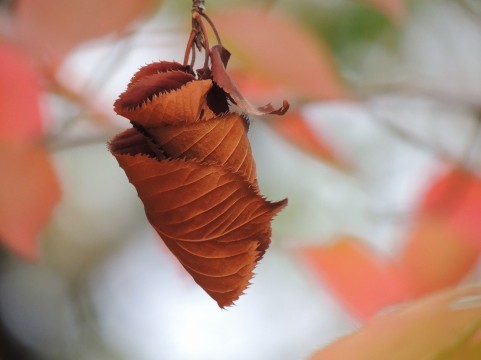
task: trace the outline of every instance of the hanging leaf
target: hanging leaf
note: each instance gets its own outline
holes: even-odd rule
[[[114,137],[109,144],[110,149],[134,186],[144,204],[147,217],[167,246],[199,285],[222,307],[229,306],[243,293],[253,274],[254,267],[269,246],[271,232],[270,221],[287,204],[286,200],[274,203],[268,202],[259,194],[254,161],[247,136],[248,120],[245,116],[229,112],[228,101],[237,102],[238,106],[243,106],[242,98],[225,72],[225,62],[220,65],[212,59],[212,68],[199,71],[201,78],[196,78],[190,68],[177,63],[163,62],[148,65],[135,74],[126,90],[114,104],[115,111],[131,120],[133,127]],[[219,48],[208,54],[220,54],[224,51]]]

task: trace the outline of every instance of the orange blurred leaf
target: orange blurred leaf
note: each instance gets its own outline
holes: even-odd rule
[[[42,131],[42,121],[39,107],[40,95],[40,88],[35,73],[21,52],[12,45],[8,43],[0,41],[0,139],[4,138],[22,140],[35,138],[41,135]]]
[[[60,197],[59,185],[47,152],[43,147],[17,141],[10,142],[3,139],[0,143],[0,167],[1,171],[0,182],[0,241],[14,252],[29,260],[35,260],[38,255],[37,240],[38,234],[48,221],[54,208]]]
[[[440,352],[461,346],[481,325],[481,286],[468,288],[457,289],[427,297],[393,312],[385,314],[371,320],[362,328],[352,334],[344,337],[314,354],[309,360],[343,360],[347,359],[364,360],[411,360],[415,359],[460,360],[471,359],[453,356],[441,358],[436,357]],[[474,359],[481,358],[480,348],[468,345],[470,353],[476,352],[477,357],[470,357]]]
[[[119,0],[95,1],[91,0],[77,1],[51,0],[16,0],[15,5],[15,11],[16,29],[21,41],[34,53],[42,57],[46,55],[57,64],[72,48],[82,42],[114,32],[120,32],[127,26],[154,9],[159,0]]]
[[[337,295],[346,309],[358,318],[364,320],[371,317],[384,307],[407,299],[409,294],[403,277],[395,265],[382,259],[358,240],[352,237],[345,237],[326,245],[303,249],[302,253],[304,258],[332,291]]]
[[[216,13],[213,19],[226,44],[235,51],[248,69],[258,75],[289,87],[302,98],[315,99],[331,99],[348,97],[349,95],[341,80],[328,48],[322,41],[310,33],[295,22],[275,12],[266,13],[261,9],[250,7],[232,8]]]
[[[460,235],[452,230],[449,225],[442,221],[432,218],[422,217],[411,231],[401,257],[402,266],[414,295],[422,295],[454,286],[462,280],[476,265],[479,255],[474,246],[463,241]]]
[[[159,62],[143,67],[133,77],[126,90],[114,104],[115,111],[131,120],[134,128],[127,130],[113,138],[109,145],[111,151],[136,189],[144,205],[147,217],[167,246],[193,278],[221,307],[229,306],[243,293],[253,275],[253,270],[269,246],[271,232],[270,221],[286,205],[287,199],[273,204],[261,196],[258,187],[254,160],[247,136],[248,120],[244,115],[229,111],[228,100],[239,99],[231,86],[219,86],[217,76],[196,78],[192,70],[177,63]],[[214,69],[203,69],[207,75],[215,73]],[[222,73],[221,78],[230,81],[226,73]]]
[[[459,235],[460,239],[476,246],[478,250],[481,250],[481,228],[479,221],[479,214],[481,214],[481,179],[473,174],[461,169],[453,168],[434,182],[429,190],[424,197],[420,209],[421,216],[427,214],[438,218],[447,223],[452,230]]]
[[[345,169],[349,167],[346,160],[340,156],[338,152],[317,132],[314,134],[313,130],[308,124],[300,113],[297,112],[293,113],[291,112],[283,117],[274,119],[268,122],[271,127],[278,133],[296,146],[330,164],[342,169]]]

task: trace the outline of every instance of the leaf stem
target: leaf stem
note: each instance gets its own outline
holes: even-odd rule
[[[209,59],[210,53],[210,49],[209,42],[207,34],[206,29],[202,21],[202,18],[200,17],[201,13],[195,12],[194,11],[193,17],[197,24],[199,28],[199,33],[202,34],[202,39],[203,41],[202,45],[205,50],[205,57],[203,70],[207,70],[208,66]]]
[[[187,43],[184,57],[183,66],[187,66],[188,62],[189,64],[189,59],[191,52],[195,52],[195,50],[194,41],[197,35],[197,31],[193,28],[190,35]],[[192,57],[195,59],[195,55],[193,53]]]
[[[216,39],[218,43],[218,44],[222,46],[222,42],[220,38],[219,34],[213,22],[208,15],[203,12],[201,12],[200,15],[207,20],[207,21],[211,27],[215,35]]]
[[[189,58],[191,59],[190,64],[192,68],[195,61],[195,46],[199,51],[203,48],[205,51],[205,59],[203,69],[204,71],[208,70],[210,55],[210,46],[207,31],[202,19],[206,20],[214,33],[218,44],[222,46],[222,42],[219,34],[213,22],[208,15],[204,13],[205,5],[205,0],[193,0],[192,15],[192,29],[186,47],[183,64],[185,67],[189,62]]]

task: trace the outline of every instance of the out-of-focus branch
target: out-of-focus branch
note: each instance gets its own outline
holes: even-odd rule
[[[108,116],[101,112],[95,110],[91,102],[87,96],[81,92],[78,92],[72,89],[67,87],[57,80],[56,76],[48,76],[48,89],[53,92],[71,101],[79,106],[80,108],[85,110],[85,114],[97,124],[104,128],[111,129],[114,125],[112,119]]]
[[[416,96],[420,96],[434,100],[444,104],[450,104],[458,106],[463,106],[471,108],[475,110],[479,109],[481,112],[481,99],[477,98],[471,98],[464,96],[462,97],[456,94],[447,92],[443,90],[433,88],[423,87],[411,84],[393,83],[392,84],[386,83],[387,84],[372,85],[358,89],[358,93],[362,99],[368,99],[377,96],[389,94],[396,94]]]
[[[455,3],[462,8],[469,17],[477,23],[481,25],[481,13],[472,6],[472,5],[469,1],[465,0],[455,0]]]
[[[441,90],[430,88],[425,88],[414,85],[406,84],[383,84],[364,88],[359,93],[363,100],[369,100],[376,96],[396,94],[427,98],[443,104],[465,107],[477,114],[475,126],[471,136],[467,139],[465,148],[461,157],[455,155],[431,142],[428,141],[376,114],[372,115],[376,119],[378,124],[382,126],[403,140],[427,151],[436,156],[440,161],[454,163],[459,167],[468,170],[471,165],[472,152],[481,137],[481,99],[464,97]]]
[[[53,72],[49,71],[44,71],[43,73],[46,84],[47,90],[59,95],[77,105],[82,110],[81,113],[65,121],[59,130],[54,133],[48,134],[42,141],[50,150],[55,151],[107,141],[107,135],[97,136],[92,136],[73,139],[63,140],[67,132],[72,125],[83,119],[89,120],[108,134],[120,131],[121,130],[118,126],[114,124],[113,119],[107,115],[95,109],[89,97],[83,92],[74,90],[66,86],[59,81]]]
[[[441,161],[445,162],[447,161],[453,163],[459,164],[460,167],[466,167],[458,161],[460,160],[457,159],[451,154],[445,150],[436,146],[433,144],[428,142],[403,128],[398,126],[376,114],[372,114],[374,119],[376,123],[380,125],[401,139],[419,148],[426,150],[434,155]]]
[[[106,144],[109,138],[107,135],[102,135],[100,136],[88,136],[73,138],[67,140],[63,140],[59,138],[55,139],[51,139],[47,144],[48,149],[53,152],[63,151],[80,147],[99,144]]]

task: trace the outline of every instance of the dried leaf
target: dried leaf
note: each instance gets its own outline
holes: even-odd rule
[[[283,105],[277,109],[270,104],[265,105],[257,108],[244,98],[228,75],[225,67],[230,57],[230,53],[226,49],[219,45],[215,45],[211,50],[212,72],[212,78],[229,96],[233,103],[240,107],[242,110],[254,115],[260,115],[273,114],[282,115],[286,113],[289,108],[289,103],[284,100]]]
[[[256,188],[241,176],[231,172],[220,166],[185,160],[166,160],[160,161],[142,154],[133,155],[124,155],[113,152],[117,159],[138,192],[139,197],[143,201],[148,219],[169,248],[199,285],[223,307],[230,305],[241,295],[248,283],[256,263],[262,256],[269,244],[271,218],[283,207],[284,203],[269,203],[259,195]]]
[[[114,104],[116,112],[130,119],[134,127],[114,137],[108,146],[134,186],[143,202],[148,219],[168,247],[194,279],[222,307],[229,306],[243,293],[253,274],[253,269],[268,247],[271,233],[270,221],[287,204],[286,200],[275,203],[268,202],[260,195],[257,184],[255,165],[247,135],[248,121],[244,116],[229,112],[227,103],[228,95],[215,80],[210,78],[196,79],[191,71],[179,64],[163,62],[149,65],[134,75],[127,89]]]
[[[248,121],[237,113],[230,113],[225,115],[213,118],[205,121],[193,123],[179,123],[169,127],[165,126],[155,128],[150,131],[164,152],[173,158],[184,158],[199,161],[204,163],[219,164],[233,172],[241,175],[250,183],[256,183],[256,170],[247,135]]]

